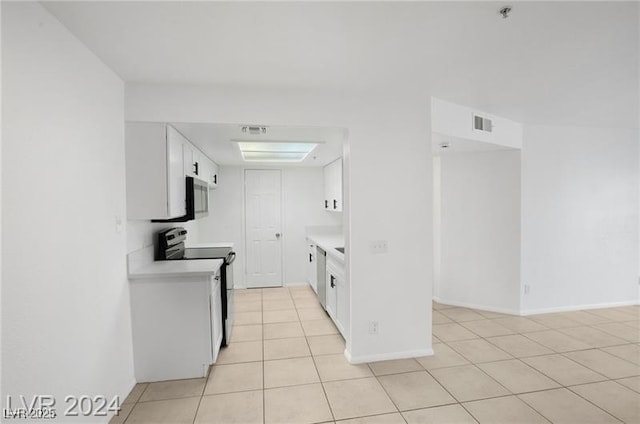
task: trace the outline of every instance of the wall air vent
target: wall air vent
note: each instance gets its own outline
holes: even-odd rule
[[[482,131],[487,132],[492,132],[493,127],[492,120],[488,119],[489,118],[484,118],[478,115],[473,115],[473,126],[474,130]]]

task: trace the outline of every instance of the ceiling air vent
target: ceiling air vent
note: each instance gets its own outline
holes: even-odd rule
[[[473,115],[473,127],[475,130],[487,132],[492,132],[493,125],[491,120],[487,118],[484,118],[478,115]]]
[[[255,135],[266,134],[267,132],[267,127],[265,126],[249,125],[245,125],[240,128],[243,133],[247,133],[251,135]]]

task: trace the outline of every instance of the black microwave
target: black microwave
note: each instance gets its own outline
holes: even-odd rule
[[[208,216],[209,210],[209,193],[208,182],[188,176],[185,178],[186,182],[186,212],[184,216],[163,220],[152,220],[152,222],[185,222]]]

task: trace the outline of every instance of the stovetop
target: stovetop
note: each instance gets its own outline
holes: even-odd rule
[[[212,248],[188,248],[184,249],[184,256],[180,259],[225,259],[229,254],[233,250],[229,247],[214,247]]]

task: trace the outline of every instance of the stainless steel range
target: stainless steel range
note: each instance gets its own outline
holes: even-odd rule
[[[233,323],[234,313],[234,298],[233,269],[232,264],[235,260],[236,254],[231,247],[207,247],[185,248],[185,243],[187,232],[186,228],[176,227],[161,231],[157,234],[156,249],[156,260],[187,260],[210,259],[222,259],[224,262],[221,268],[221,293],[223,332],[222,346],[226,346],[230,341]]]

